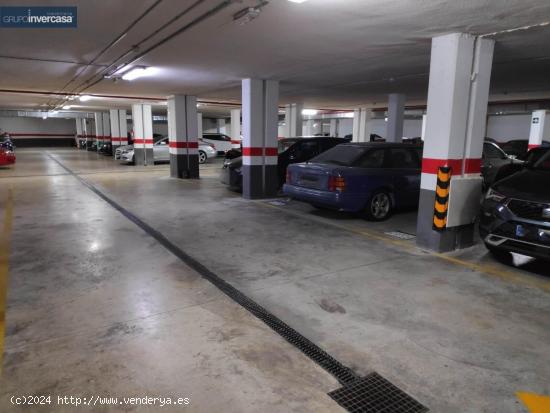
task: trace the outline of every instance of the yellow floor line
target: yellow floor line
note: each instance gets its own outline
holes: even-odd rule
[[[525,405],[528,409],[530,413],[546,413],[550,412],[550,396],[546,396],[532,393],[522,392],[517,392],[517,396]]]
[[[10,240],[12,230],[13,210],[13,193],[10,187],[5,206],[5,210],[2,233],[0,235],[0,376],[2,371],[4,347],[5,325],[6,302],[8,281],[9,262]]]
[[[323,220],[323,222],[333,227],[374,239],[397,246],[404,249],[418,253],[425,253],[450,263],[460,266],[498,278],[505,281],[541,289],[546,292],[550,292],[550,282],[543,279],[532,277],[526,274],[521,274],[501,268],[495,265],[485,264],[479,264],[461,259],[444,253],[439,253],[422,249],[409,241],[405,241],[391,238],[380,232],[370,230],[353,228],[333,222],[327,222]],[[264,201],[254,201],[257,203],[266,207],[276,209],[295,216],[307,218],[304,214],[267,203]]]

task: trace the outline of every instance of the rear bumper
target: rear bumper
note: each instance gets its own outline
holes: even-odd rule
[[[351,193],[326,191],[310,188],[301,187],[284,183],[283,188],[283,193],[292,198],[312,204],[341,211],[354,212],[362,210],[366,203],[364,196],[358,195]]]
[[[231,188],[239,190],[242,190],[242,175],[234,170],[226,167],[223,167],[220,173],[220,179],[221,183],[227,185]]]
[[[4,153],[0,154],[0,166],[10,165],[15,163],[16,161],[15,153],[14,155],[13,153],[7,154]]]

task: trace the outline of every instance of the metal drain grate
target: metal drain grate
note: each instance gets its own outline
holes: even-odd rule
[[[385,232],[385,234],[399,239],[408,240],[416,238],[416,235],[397,230],[398,231],[391,231]]]
[[[328,393],[331,398],[348,411],[352,413],[424,413],[429,410],[424,406],[378,374],[372,373],[367,376],[356,380],[335,391]]]

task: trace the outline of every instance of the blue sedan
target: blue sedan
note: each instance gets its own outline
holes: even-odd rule
[[[283,192],[291,198],[307,202],[318,207],[353,212],[363,212],[371,220],[380,221],[388,218],[394,209],[418,206],[422,153],[422,146],[396,143],[351,143],[338,145],[305,163],[289,165]]]

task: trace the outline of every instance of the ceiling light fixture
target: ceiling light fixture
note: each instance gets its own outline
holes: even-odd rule
[[[92,99],[92,96],[88,95],[83,95],[79,97],[79,100],[83,102],[88,101]]]
[[[153,75],[157,71],[155,68],[151,67],[136,67],[129,70],[122,75],[122,80],[132,81],[138,78]]]
[[[67,110],[71,108],[71,105],[64,105],[62,108],[62,109]]]
[[[43,113],[42,115],[42,119],[47,119],[48,116],[47,113]]]
[[[287,0],[294,3],[299,3],[297,4],[303,3],[308,0]]]
[[[317,115],[318,113],[318,111],[314,109],[303,109],[302,111],[302,115]]]

